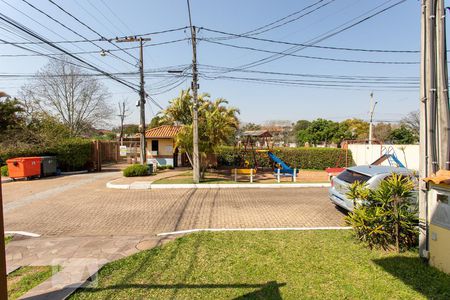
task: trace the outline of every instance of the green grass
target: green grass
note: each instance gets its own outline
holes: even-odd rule
[[[183,178],[166,178],[158,180],[152,183],[153,184],[192,184],[194,183],[192,178],[185,178],[181,177]],[[232,184],[241,183],[239,182],[232,181],[230,180],[226,180],[222,178],[204,178],[199,182],[205,184],[209,184],[214,183],[214,184],[218,183],[223,184]]]
[[[337,231],[273,232],[244,232],[200,233],[189,235],[157,248],[139,253],[129,257],[108,264],[100,270],[97,285],[78,291],[69,299],[328,299],[450,299],[450,276],[424,264],[415,252],[398,254],[366,249],[361,244],[357,244],[349,231]]]
[[[53,268],[50,266],[26,266],[28,267],[23,267],[11,273],[7,276],[8,286],[8,299],[17,299],[28,291],[46,280],[52,276]]]
[[[11,240],[12,242],[13,236],[5,236],[4,239],[5,245],[7,245]]]

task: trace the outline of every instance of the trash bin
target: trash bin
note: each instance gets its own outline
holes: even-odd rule
[[[147,165],[148,169],[147,174],[150,175],[153,173],[153,163],[147,163]]]
[[[55,156],[42,156],[41,159],[41,176],[45,177],[48,176],[52,176],[57,174],[57,160]]]
[[[16,158],[10,159],[6,161],[8,166],[9,177],[13,179],[20,178],[26,178],[39,177],[41,173],[41,157],[20,157]]]

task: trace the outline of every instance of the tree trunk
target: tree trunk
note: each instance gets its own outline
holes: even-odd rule
[[[398,254],[400,251],[399,238],[399,220],[398,205],[399,201],[398,197],[395,197],[394,200],[394,206],[395,224],[395,234],[396,250]]]

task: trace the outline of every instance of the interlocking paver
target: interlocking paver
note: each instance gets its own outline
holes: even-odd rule
[[[27,231],[42,234],[39,238],[11,242],[7,247],[7,262],[8,266],[58,264],[63,266],[65,271],[54,277],[64,288],[55,285],[53,281],[48,281],[32,290],[24,297],[40,295],[44,298],[48,296],[61,299],[84,281],[91,273],[83,271],[94,262],[99,262],[96,267],[100,267],[104,263],[155,246],[167,239],[154,236],[162,232],[192,229],[217,228],[296,227],[342,226],[343,214],[328,201],[326,188],[252,189],[197,189],[131,190],[114,190],[106,188],[106,182],[122,176],[117,172],[87,174],[26,182],[12,182],[4,185],[5,229],[10,230]],[[70,269],[73,264],[76,268]]]
[[[22,195],[27,191],[21,191],[20,196],[8,200],[5,221],[6,230],[21,230],[33,232],[46,236],[152,235],[160,232],[198,228],[286,227],[321,226],[342,226],[342,214],[328,201],[326,188],[272,189],[226,189],[186,190],[182,189],[164,190],[110,190],[105,187],[105,182],[119,175],[115,173],[105,173],[100,176],[96,174],[77,175],[70,183],[66,182],[65,188],[56,188],[50,185],[47,190],[42,191],[42,184],[39,183],[39,193],[33,193],[33,186],[39,182],[30,181],[28,186],[23,183],[10,183],[5,185],[6,197],[15,197],[12,190],[18,187],[22,189],[31,189],[31,197],[40,201],[24,201]],[[56,178],[55,183],[60,184]]]

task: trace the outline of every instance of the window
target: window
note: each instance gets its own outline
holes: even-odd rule
[[[368,181],[371,177],[366,175],[349,170],[345,170],[345,171],[338,175],[337,178],[350,184],[355,182],[356,181],[362,182],[363,183]]]
[[[151,145],[151,151],[158,152],[159,150],[159,141],[157,140],[152,140]]]
[[[447,194],[437,193],[437,201],[448,205],[449,203],[448,195]]]

